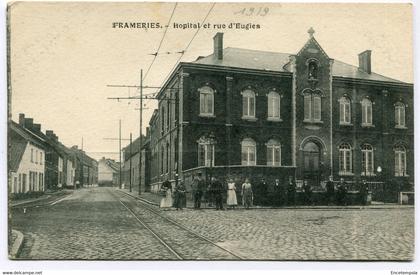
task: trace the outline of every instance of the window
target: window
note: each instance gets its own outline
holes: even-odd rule
[[[162,109],[161,114],[162,112],[161,119],[161,132],[163,135],[165,128],[165,110],[163,106]]]
[[[38,161],[38,150],[35,150],[35,162],[37,165]]]
[[[257,165],[256,164],[256,143],[251,139],[247,138],[243,140],[241,144],[242,160],[242,165],[247,166]]]
[[[202,136],[198,142],[198,166],[205,166],[207,167],[214,166],[214,141],[213,143],[210,139],[204,138]]]
[[[164,159],[165,155],[164,148],[165,150],[164,146],[161,146],[161,174],[163,174],[165,170],[164,169]]]
[[[308,122],[320,122],[321,120],[321,97],[319,94],[309,93],[305,93],[304,96],[304,120]]]
[[[406,166],[406,150],[404,146],[400,145],[395,147],[394,146],[395,165],[395,176],[405,176],[407,175]]]
[[[280,96],[278,93],[274,92],[270,92],[268,95],[268,119],[271,120],[280,120]]]
[[[343,97],[339,99],[340,109],[340,124],[350,124],[351,122],[351,108],[350,101],[347,97]]]
[[[34,151],[32,147],[31,149],[31,161],[33,164],[34,160]]]
[[[270,166],[281,166],[281,146],[279,141],[272,139],[268,141],[267,146],[267,165]]]
[[[243,118],[255,118],[255,93],[251,90],[246,90],[242,92],[243,100]]]
[[[361,146],[362,156],[362,175],[369,176],[375,175],[374,174],[374,156],[373,147],[369,144],[365,144]]]
[[[312,60],[308,62],[308,78],[309,80],[313,79],[317,79],[318,75],[317,77],[318,69],[318,65],[316,60]]]
[[[398,128],[405,128],[405,107],[403,103],[399,102],[395,105],[395,127]]]
[[[369,99],[365,98],[364,98],[361,103],[362,105],[362,126],[372,126],[372,103]]]
[[[197,90],[200,92],[200,115],[203,116],[214,116],[214,90],[208,86],[204,86]]]
[[[170,145],[171,144],[167,143],[166,150],[166,170],[167,174],[169,171],[170,165],[169,161],[170,163]]]
[[[18,183],[18,193],[21,193],[23,189],[22,186],[22,174],[19,174]]]
[[[42,166],[43,162],[43,154],[44,153],[40,152],[40,163]]]
[[[340,175],[351,174],[352,172],[352,149],[350,145],[346,143],[339,145],[339,173]]]

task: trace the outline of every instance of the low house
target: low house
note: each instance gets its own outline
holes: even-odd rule
[[[9,189],[12,195],[22,194],[26,193],[45,192],[45,187],[44,179],[45,171],[45,140],[41,137],[28,130],[23,126],[11,120],[9,128],[9,158],[8,162],[10,175],[9,176]],[[30,119],[33,125],[40,130],[40,124],[33,124],[33,120]]]
[[[119,163],[111,159],[106,159],[104,156],[98,163],[98,185],[101,186],[118,186],[120,181],[119,178],[119,172],[120,168]]]

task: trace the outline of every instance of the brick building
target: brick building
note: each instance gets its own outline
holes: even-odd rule
[[[373,187],[385,181],[392,190],[412,188],[414,176],[413,124],[413,85],[374,73],[371,69],[371,51],[367,50],[358,55],[359,67],[330,58],[316,40],[313,29],[309,29],[309,40],[296,55],[234,48],[223,48],[223,33],[217,33],[214,37],[214,53],[193,62],[181,62],[172,73],[158,94],[159,104],[150,121],[150,178],[152,191],[158,190],[161,182],[167,179],[174,181],[176,174],[188,184],[193,174],[201,171],[204,175],[215,174],[223,179],[230,174],[240,184],[246,176],[258,182],[264,177],[268,182],[278,178],[285,183],[290,176],[294,177],[298,187],[306,180],[317,189],[323,189],[325,182],[331,174],[336,181],[342,176],[351,184],[356,184],[365,178]]]

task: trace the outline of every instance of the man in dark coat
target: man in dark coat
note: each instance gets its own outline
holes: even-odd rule
[[[294,183],[292,177],[289,177],[289,183],[287,189],[287,193],[288,205],[293,205],[297,204],[295,202],[296,188]]]
[[[267,205],[267,188],[268,184],[266,182],[264,178],[262,178],[261,182],[257,185],[256,186],[256,190],[254,191],[255,197],[254,201],[256,206],[257,205],[263,206]]]
[[[305,179],[303,186],[304,204],[307,205],[311,205],[312,203],[312,189],[310,185]]]
[[[214,177],[212,177],[211,187],[212,187],[214,198],[216,206],[216,210],[224,210],[223,205],[223,196],[224,190],[222,182],[221,182]]]
[[[201,200],[205,186],[205,184],[202,178],[201,177],[201,173],[199,173],[194,179],[192,185],[192,189],[194,200],[194,209],[200,209],[201,205]]]
[[[329,179],[326,184],[326,201],[328,205],[331,205],[333,202],[335,189],[333,179],[332,175],[331,177],[330,175]]]
[[[339,183],[337,187],[337,203],[340,205],[346,205],[347,203],[347,197],[346,199],[347,191],[347,185],[343,178],[341,178]]]
[[[280,206],[283,204],[284,198],[284,190],[283,185],[284,184],[280,183],[279,179],[275,179],[275,181],[273,185],[273,194],[272,198],[273,206]]]
[[[360,185],[359,191],[360,199],[362,205],[366,205],[367,203],[368,189],[369,191],[368,185],[365,179],[363,179]]]

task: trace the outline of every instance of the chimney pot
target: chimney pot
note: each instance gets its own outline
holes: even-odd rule
[[[24,113],[20,113],[19,116],[19,124],[20,126],[24,126],[25,124],[25,117]]]
[[[33,129],[34,131],[39,133],[40,131],[41,133],[41,124],[33,124]]]
[[[30,130],[34,129],[33,128],[33,118],[25,118],[24,123],[25,124],[24,127]]]
[[[358,55],[359,59],[359,69],[370,74],[371,72],[371,50],[366,50]]]
[[[214,46],[214,55],[218,60],[222,60],[223,58],[223,34],[222,32],[218,32],[213,38]]]

